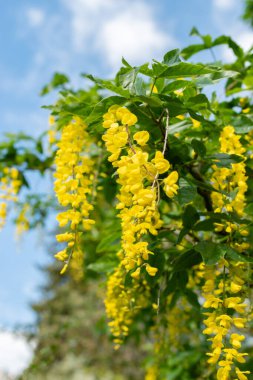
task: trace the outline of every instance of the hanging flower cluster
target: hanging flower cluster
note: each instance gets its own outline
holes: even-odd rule
[[[148,131],[137,131],[135,125],[137,122],[137,117],[126,108],[114,104],[104,116],[104,120],[103,125],[107,130],[103,137],[110,155],[108,159],[117,170],[117,182],[120,186],[120,190],[117,196],[119,202],[116,207],[120,211],[119,216],[121,220],[122,234],[122,242],[123,258],[122,263],[125,267],[127,271],[133,270],[131,277],[138,278],[141,272],[141,268],[144,268],[150,276],[155,276],[158,270],[147,263],[149,256],[155,254],[148,249],[148,242],[143,240],[142,237],[147,234],[157,235],[157,231],[161,227],[163,223],[160,217],[157,204],[159,200],[160,186],[159,175],[167,173],[170,168],[170,163],[163,157],[166,149],[166,141],[164,147],[163,152],[159,151],[156,152],[154,158],[150,160],[146,145],[150,137]],[[162,181],[165,193],[171,198],[177,193],[178,186],[176,183],[178,179],[178,173],[174,170]]]
[[[2,229],[5,223],[7,214],[7,206],[8,202],[16,202],[17,200],[17,195],[20,189],[21,184],[21,180],[19,178],[19,171],[15,168],[7,168],[7,167],[3,169],[3,174],[1,178],[0,179],[0,229]]]
[[[238,380],[247,380],[247,375],[250,371],[241,371],[237,363],[244,363],[247,353],[241,353],[239,350],[245,337],[240,330],[245,328],[247,320],[247,305],[245,301],[245,284],[248,274],[245,270],[245,263],[241,262],[235,262],[223,259],[215,266],[203,266],[203,270],[204,284],[202,288],[205,301],[203,307],[210,310],[204,314],[207,318],[203,321],[206,326],[204,334],[210,335],[209,341],[212,343],[212,351],[207,354],[209,356],[208,363],[213,364],[218,363],[219,368],[217,374],[217,380],[226,380],[230,379],[232,374],[237,376]],[[231,164],[231,168],[219,168],[215,165],[212,179],[213,185],[217,190],[223,191],[224,193],[212,192],[212,201],[216,212],[230,213],[235,211],[240,217],[244,215],[245,197],[245,193],[247,189],[245,169],[245,164],[243,160],[242,162]],[[225,231],[228,235],[228,245],[239,250],[243,249],[249,245],[241,239],[249,233],[244,226],[226,221],[225,226],[218,224],[215,231]],[[240,142],[240,136],[236,135],[233,126],[227,126],[222,131],[220,137],[221,153],[242,155],[245,151]],[[238,241],[234,241],[233,234],[234,231],[241,233],[242,238]]]
[[[54,116],[50,115],[49,118],[49,122],[48,137],[48,141],[50,146],[56,143],[57,139],[57,132],[55,126],[55,120]]]
[[[28,215],[30,207],[28,203],[25,203],[17,216],[16,221],[15,219],[16,229],[16,233],[18,237],[20,236],[30,228],[30,224]]]
[[[129,327],[137,313],[148,305],[150,295],[149,292],[149,288],[146,281],[144,280],[140,282],[134,279],[131,287],[127,287],[125,284],[125,278],[126,272],[124,267],[121,262],[114,272],[109,278],[107,284],[107,289],[105,301],[105,304],[107,316],[110,320],[109,325],[112,334],[114,338],[115,349],[118,349],[123,342],[124,338],[128,335]],[[121,258],[122,254],[121,252],[117,255]]]
[[[157,380],[158,378],[159,372],[159,368],[155,365],[151,365],[153,366],[148,367],[145,375],[145,380]]]
[[[214,172],[212,178],[213,187],[218,190],[224,193],[216,192],[212,192],[212,200],[215,207],[215,212],[236,212],[239,216],[243,215],[245,204],[245,193],[247,190],[247,180],[244,160],[240,162],[231,164],[231,168],[217,167],[215,164],[213,168]],[[245,151],[245,149],[240,142],[240,136],[236,135],[233,126],[226,126],[221,133],[220,138],[220,153],[242,155]],[[229,233],[238,229],[236,224],[234,224],[227,222],[225,227],[222,225],[217,225],[216,231],[225,229]]]
[[[208,339],[212,344],[212,351],[207,354],[209,356],[208,363],[213,364],[218,363],[219,367],[217,374],[217,380],[226,380],[230,379],[231,371],[235,370],[238,379],[247,380],[246,374],[249,374],[249,371],[243,372],[238,368],[238,363],[245,363],[245,357],[249,354],[238,352],[245,337],[239,330],[244,329],[247,321],[245,314],[247,306],[244,301],[243,294],[245,279],[245,272],[242,265],[237,263],[229,263],[225,260],[222,260],[217,267],[211,266],[206,266],[204,275],[205,281],[203,288],[203,295],[205,299],[204,308],[211,309],[211,311],[204,313],[207,318],[203,321],[206,326],[203,333],[212,336]]]
[[[81,238],[84,231],[90,230],[94,222],[90,217],[90,213],[93,208],[88,199],[92,192],[93,176],[93,169],[94,165],[93,161],[90,157],[91,140],[85,126],[79,118],[75,118],[72,122],[63,128],[61,138],[57,144],[58,148],[55,159],[56,171],[54,175],[56,179],[54,185],[57,198],[60,205],[66,209],[58,214],[57,218],[60,227],[68,227],[69,231],[56,236],[57,241],[67,243],[67,247],[55,255],[57,259],[65,263],[61,273],[65,272],[71,259],[78,262],[82,261],[83,254],[81,246]]]

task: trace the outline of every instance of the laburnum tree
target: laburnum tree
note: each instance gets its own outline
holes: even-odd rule
[[[17,211],[16,223],[20,232],[41,223],[52,210],[56,210],[59,229],[55,239],[60,247],[54,254],[61,264],[59,276],[69,275],[77,281],[104,282],[102,296],[114,349],[121,350],[134,336],[136,352],[145,341],[146,358],[142,363],[146,371],[145,380],[186,379],[251,380],[250,369],[253,365],[250,334],[252,330],[252,316],[253,162],[252,90],[253,86],[252,50],[246,52],[227,35],[213,39],[208,35],[201,35],[195,27],[191,33],[198,36],[200,43],[167,52],[161,60],[133,67],[123,58],[121,67],[112,81],[82,75],[94,83],[85,89],[73,90],[66,76],[58,73],[43,90],[43,95],[58,87],[59,95],[55,104],[44,107],[51,112],[47,145],[45,134],[37,140],[25,135],[9,135],[0,146],[1,170],[1,225],[3,225],[9,205],[14,204]],[[213,51],[218,45],[226,45],[234,52],[235,60],[231,63],[191,63],[188,59],[202,50]],[[53,177],[56,199],[51,201],[42,195],[29,193],[30,171]]]

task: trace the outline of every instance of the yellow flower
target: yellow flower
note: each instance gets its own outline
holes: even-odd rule
[[[237,375],[239,380],[248,380],[248,377],[244,375],[246,374],[250,374],[250,371],[242,371],[238,368],[236,368],[236,375]]]
[[[153,267],[148,264],[146,266],[146,270],[150,276],[155,276],[158,270],[157,268]]]
[[[55,257],[61,261],[66,261],[70,254],[73,261],[77,261],[73,267],[76,267],[78,272],[82,260],[79,259],[80,255],[78,252],[82,252],[80,245],[80,238],[83,230],[89,230],[94,221],[89,218],[89,213],[93,208],[88,201],[88,197],[92,190],[93,180],[93,168],[94,162],[89,156],[92,142],[86,129],[86,125],[83,124],[80,118],[75,117],[71,123],[63,127],[61,137],[57,144],[58,149],[56,153],[55,162],[56,166],[54,187],[57,198],[60,205],[68,209],[59,213],[56,218],[60,227],[68,226],[71,232],[67,232],[56,236],[57,241],[67,243],[68,248],[56,254]],[[60,273],[62,274],[67,270],[66,264]]]
[[[133,136],[134,140],[136,141],[138,145],[143,146],[146,144],[149,139],[149,137],[150,137],[148,132],[146,131],[142,131],[135,133]]]
[[[154,164],[159,174],[162,174],[169,170],[170,166],[170,162],[165,159],[164,158],[163,153],[159,151],[157,151],[153,160],[152,161]]]
[[[69,232],[61,234],[56,235],[56,238],[58,242],[67,242],[73,239],[74,238],[74,234],[72,233],[67,233]]]
[[[245,319],[247,318],[233,318],[233,324],[238,328],[244,328],[247,320]]]
[[[191,118],[192,124],[193,124],[193,128],[198,128],[201,124],[198,120]]]
[[[241,335],[234,333],[230,335],[230,341],[233,347],[237,349],[241,347],[241,340],[242,342],[245,338],[245,336],[243,335]]]
[[[66,250],[66,249],[63,250],[54,255],[55,258],[61,261],[65,261],[68,257]]]
[[[176,194],[179,187],[178,186],[176,183],[178,180],[178,172],[176,171],[172,171],[168,176],[168,177],[163,180],[165,187],[164,185],[164,190],[166,194],[169,198],[171,198]]]
[[[225,367],[219,368],[217,372],[217,380],[229,380],[229,373],[231,369],[230,365]]]
[[[140,277],[140,267],[138,267],[131,275],[131,277],[136,278],[136,279]]]
[[[68,266],[69,265],[65,264],[60,272],[61,275],[65,273],[68,267]]]
[[[122,118],[122,124],[126,125],[131,126],[136,124],[138,120],[136,116],[133,114],[129,112],[125,114]]]
[[[135,315],[139,312],[140,309],[147,306],[149,295],[149,288],[145,282],[138,279],[138,282],[133,276],[132,287],[125,287],[125,278],[126,272],[121,262],[112,275],[108,278],[105,302],[106,313],[110,321],[108,324],[114,337],[115,349],[118,349],[129,332],[129,328]],[[119,258],[123,257],[120,251],[118,254]]]
[[[238,293],[242,288],[242,286],[237,283],[232,281],[230,287],[231,294],[232,293]]]

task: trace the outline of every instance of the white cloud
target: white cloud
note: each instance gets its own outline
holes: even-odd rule
[[[139,0],[135,0],[131,2],[127,0],[92,0],[76,0],[71,2],[67,0],[61,0],[71,15],[71,26],[73,46],[75,50],[80,52],[88,49],[103,57],[103,61],[109,65],[113,70],[119,64],[122,55],[128,60],[133,63],[140,63],[146,60],[160,55],[175,44],[174,38],[166,33],[156,22],[154,14],[150,5],[146,2]]]
[[[239,44],[244,50],[248,50],[252,47],[253,43],[253,32],[249,30],[244,30],[246,31],[241,31],[238,35],[237,33],[237,37],[235,37],[236,40]]]
[[[28,365],[32,357],[32,352],[33,350],[24,337],[20,335],[15,334],[11,332],[1,331],[0,334],[0,353],[1,351],[0,360],[0,371],[5,372],[12,376],[16,376],[22,372]]]
[[[102,23],[106,20],[109,15],[110,18],[110,13],[114,13],[119,6],[123,3],[124,4],[126,0],[117,0],[119,1],[111,0],[91,0],[76,0],[72,1],[66,0],[62,0],[66,8],[70,13],[71,17],[71,21],[72,37],[74,48],[78,51],[83,50],[85,44],[88,38],[95,34],[96,35],[99,31]]]
[[[236,5],[236,0],[213,0],[213,4],[215,8],[219,10],[224,11],[232,10]]]
[[[45,14],[43,10],[39,8],[28,8],[26,12],[27,19],[30,26],[33,27],[38,27],[42,25],[44,21],[45,17]]]
[[[99,36],[98,44],[99,48],[103,50],[106,58],[111,67],[116,68],[120,63],[121,57],[123,56],[133,64],[142,63],[146,60],[156,57],[156,58],[167,49],[173,45],[174,39],[160,30],[147,7],[140,3],[135,6],[117,14],[102,25],[101,32]]]

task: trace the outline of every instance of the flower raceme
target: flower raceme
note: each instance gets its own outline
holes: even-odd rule
[[[125,275],[126,275],[124,267],[121,262],[114,272],[109,278],[107,284],[107,289],[105,301],[105,306],[107,315],[110,320],[109,325],[111,331],[114,338],[115,349],[118,349],[123,342],[124,338],[128,335],[129,328],[135,316],[141,308],[147,307],[150,295],[149,292],[149,288],[146,281],[144,280],[140,282],[135,279],[133,279],[132,287],[128,287],[124,285],[125,281]],[[119,252],[118,256],[120,257],[123,253]]]
[[[150,138],[148,131],[136,129],[137,117],[126,108],[115,105],[111,107],[105,115],[103,125],[106,131],[102,138],[105,142],[107,150],[110,154],[108,159],[117,170],[117,182],[119,186],[119,191],[117,195],[118,203],[116,207],[119,211],[118,215],[121,221],[122,234],[121,239],[121,250],[118,254],[120,261],[119,267],[109,278],[107,284],[107,293],[105,302],[107,315],[110,320],[109,325],[114,338],[115,348],[119,347],[126,335],[134,317],[142,307],[147,306],[148,297],[148,289],[141,277],[141,273],[144,269],[150,277],[156,276],[158,269],[149,263],[149,256],[155,254],[149,248],[149,244],[145,239],[149,233],[155,237],[163,224],[158,208],[160,189],[159,175],[167,173],[170,168],[170,163],[164,157],[164,152],[156,151],[154,157],[150,160],[147,144]],[[163,181],[165,193],[172,198],[176,193],[178,188],[176,184],[178,177],[177,172],[173,171]],[[125,288],[124,283],[126,275],[130,270],[132,280],[132,287]],[[142,296],[147,293],[146,297]]]
[[[3,174],[1,178],[0,179],[0,229],[2,229],[5,224],[6,219],[7,215],[7,206],[8,202],[16,202],[17,200],[17,195],[20,189],[21,183],[20,179],[19,178],[19,171],[15,168],[9,168],[7,167],[3,169]]]
[[[59,204],[66,209],[57,215],[57,219],[60,227],[68,227],[70,231],[56,235],[57,242],[66,243],[67,247],[55,255],[57,259],[65,263],[61,272],[64,273],[67,268],[71,258],[75,261],[80,261],[83,255],[81,247],[81,240],[83,232],[90,229],[95,222],[90,218],[90,213],[93,207],[89,202],[87,197],[91,196],[93,180],[93,161],[90,157],[89,152],[92,143],[86,130],[86,127],[79,118],[75,118],[71,123],[63,127],[61,138],[57,144],[58,148],[55,159],[56,171],[54,175],[56,179],[54,185]]]
[[[205,328],[203,333],[211,336],[208,340],[212,343],[211,347],[212,351],[206,354],[209,356],[208,362],[211,364],[218,364],[217,380],[227,380],[231,378],[232,373],[236,374],[239,379],[247,380],[248,371],[243,372],[237,367],[237,363],[245,363],[245,357],[249,354],[239,352],[245,337],[239,330],[245,329],[247,321],[247,304],[245,301],[244,290],[247,279],[248,272],[245,263],[222,259],[216,266],[203,266],[204,280],[204,284],[202,290],[205,301],[203,307],[212,310],[204,313],[207,318],[204,320]],[[214,188],[223,192],[212,192],[212,200],[215,212],[222,212],[228,214],[232,212],[237,213],[239,217],[244,215],[245,199],[245,193],[247,189],[245,170],[245,164],[244,161],[230,165],[232,168],[220,168],[215,165],[212,180]],[[220,135],[220,149],[221,153],[242,155],[245,151],[240,142],[240,136],[236,135],[233,126],[226,126],[222,131]],[[228,235],[228,245],[239,251],[244,248],[248,248],[248,244],[243,240],[247,235],[247,231],[244,226],[226,222],[225,226],[221,225],[216,226],[216,232],[225,230]],[[233,231],[239,232],[239,238],[235,239]]]
[[[212,192],[212,200],[215,207],[215,212],[235,212],[240,216],[242,216],[245,205],[245,194],[247,190],[247,180],[244,159],[240,162],[231,164],[231,168],[220,168],[215,165],[213,167],[214,171],[212,177],[213,187],[221,192]],[[220,151],[221,153],[242,155],[245,151],[245,148],[241,145],[239,136],[235,134],[234,128],[231,126],[226,126],[221,133],[220,138]],[[236,229],[235,225],[227,222],[226,229],[226,233]],[[217,225],[217,230],[223,230],[224,226]]]
[[[137,122],[137,117],[126,108],[114,104],[104,116],[104,120],[103,125],[106,131],[102,138],[110,155],[108,159],[117,170],[117,182],[120,186],[119,194],[117,196],[119,202],[116,207],[119,211],[119,216],[121,220],[122,232],[122,247],[124,256],[122,262],[127,271],[132,271],[131,276],[134,278],[138,278],[143,267],[150,276],[156,276],[157,269],[148,264],[149,256],[155,254],[149,250],[147,241],[143,241],[143,237],[149,233],[156,236],[163,223],[161,219],[157,204],[159,200],[160,188],[160,184],[159,175],[167,173],[170,168],[170,163],[164,157],[164,153],[160,151],[156,151],[154,158],[150,160],[147,146],[150,136],[146,130],[138,131],[135,125]],[[177,171],[173,171],[162,181],[164,186],[165,193],[171,198],[177,193],[178,187],[176,183],[178,179]]]

